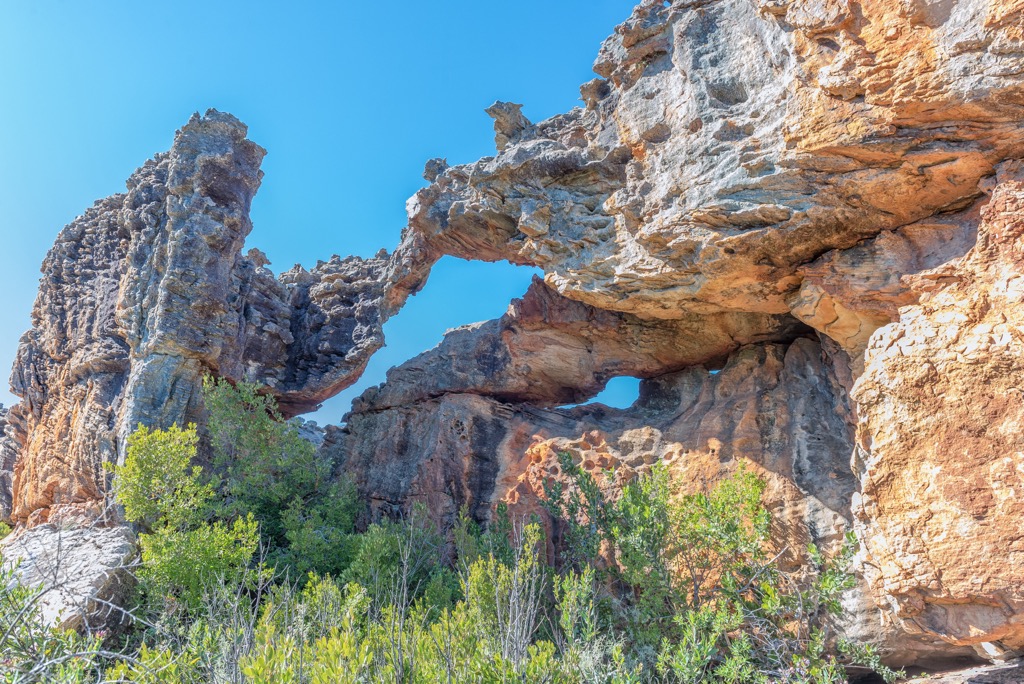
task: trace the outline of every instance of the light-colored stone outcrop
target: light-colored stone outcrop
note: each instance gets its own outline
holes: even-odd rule
[[[70,629],[109,630],[127,622],[127,617],[120,607],[128,597],[134,583],[131,572],[134,553],[134,536],[127,527],[78,526],[66,528],[44,523],[31,529],[23,529],[0,542],[0,558],[5,567],[17,569],[21,582],[40,591],[38,603],[41,616],[47,623]]]
[[[594,68],[601,77],[583,87],[586,108],[517,130],[494,157],[446,169],[410,202],[410,225],[443,251],[467,258],[506,260],[543,267],[546,281],[567,297],[646,318],[675,318],[684,312],[735,311],[786,312],[803,279],[799,268],[831,250],[848,248],[887,231],[970,205],[981,195],[979,184],[1000,161],[1023,152],[1019,3],[972,0],[915,6],[893,1],[856,3],[843,0],[773,1],[728,0],[712,3],[644,2],[603,46]],[[877,319],[853,336],[866,338]],[[833,330],[843,344],[851,332]]]

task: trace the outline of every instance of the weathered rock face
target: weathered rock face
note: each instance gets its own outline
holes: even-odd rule
[[[479,518],[486,518],[498,502],[506,502],[514,516],[538,515],[550,525],[555,545],[560,534],[541,506],[545,483],[560,477],[556,451],[568,451],[601,480],[606,469],[615,468],[614,489],[658,461],[667,463],[674,478],[684,490],[712,483],[746,462],[769,483],[764,502],[774,514],[774,534],[787,562],[797,567],[809,542],[833,549],[849,527],[856,482],[848,466],[853,437],[845,393],[829,368],[830,360],[816,341],[801,337],[787,344],[751,344],[734,351],[719,372],[697,365],[642,382],[639,401],[624,411],[594,404],[565,409],[494,398],[484,375],[478,376],[483,384],[462,383],[455,389],[431,395],[420,381],[421,394],[400,405],[379,402],[386,395],[372,390],[364,394],[343,428],[329,428],[321,455],[337,462],[367,495],[376,513],[390,515],[419,501],[444,524],[453,521],[462,505]],[[970,652],[946,647],[933,636],[904,637],[893,620],[860,587],[847,598],[853,615],[846,630],[878,644],[896,665],[913,664],[924,656],[944,649],[950,658]],[[453,387],[445,375],[467,376],[430,362],[437,358],[458,358],[467,351],[466,337],[477,337],[477,349],[500,337],[484,326],[452,331],[439,347],[391,371],[388,384],[406,388],[429,367],[436,386]],[[559,347],[584,353],[582,345],[562,343]],[[500,321],[508,327],[512,312]]]
[[[9,412],[0,404],[0,521],[10,523],[11,501],[11,496],[13,485],[13,472],[18,453],[18,447],[14,434],[13,426],[8,423]]]
[[[119,526],[109,527],[93,526],[66,528],[45,524],[29,530],[21,530],[0,542],[0,554],[5,567],[16,567],[24,584],[38,588],[41,593],[37,604],[44,621],[68,629],[112,629],[129,622],[118,608],[130,594],[133,584],[129,570],[134,552],[134,536],[128,528]]]
[[[741,345],[768,340],[789,340],[808,330],[790,316],[755,313],[682,314],[674,320],[644,320],[630,314],[603,310],[561,296],[536,279],[522,299],[514,299],[505,317],[448,332],[442,344],[389,372],[387,383],[369,391],[354,402],[356,412],[412,403],[424,397],[448,393],[479,393],[507,401],[531,402],[542,407],[582,402],[598,393],[612,376],[652,377],[696,365],[718,366]]]
[[[967,0],[939,5],[833,0],[790,2],[727,1],[707,4],[644,2],[604,45],[594,68],[602,77],[582,89],[587,108],[531,126],[511,127],[500,118],[504,143],[497,157],[447,169],[410,203],[410,224],[444,251],[469,258],[502,259],[541,266],[548,283],[570,298],[648,318],[676,318],[680,312],[737,311],[786,312],[802,281],[800,267],[831,251],[972,203],[981,194],[979,184],[1002,159],[1021,155],[1024,94],[1019,73],[1020,5]],[[849,333],[836,330],[840,343]]]
[[[11,423],[21,454],[14,468],[12,520],[33,525],[58,515],[84,519],[99,515],[106,490],[102,462],[116,461],[128,433],[139,423],[155,426],[202,421],[199,386],[207,373],[265,383],[288,415],[309,410],[356,380],[371,354],[383,344],[381,325],[420,284],[436,257],[419,253],[416,239],[408,240],[399,253],[367,259],[333,259],[307,272],[297,267],[275,280],[257,251],[243,258],[240,248],[251,227],[248,208],[260,181],[263,150],[245,138],[245,127],[232,116],[213,111],[194,117],[177,135],[172,150],[148,162],[128,180],[128,193],[102,200],[62,231],[46,260],[31,329],[23,338],[13,372],[12,387],[25,400],[11,411]]]
[[[981,666],[963,670],[909,680],[907,684],[1018,684],[1024,680],[1024,662],[1017,661],[1013,662],[986,666]]]
[[[899,307],[916,302],[916,295],[903,280],[904,275],[915,274],[940,265],[965,254],[975,241],[979,205],[973,205],[968,210],[943,214],[890,231],[845,250],[833,250],[797,270],[803,278],[799,290],[788,299],[793,315],[836,341],[851,357],[859,374],[868,341],[875,330],[897,318]]]
[[[832,377],[819,344],[800,337],[788,344],[751,344],[733,352],[721,371],[711,372],[701,364],[642,382],[640,399],[629,409],[612,409],[596,403],[569,408],[542,408],[531,402],[495,399],[483,384],[435,394],[425,392],[401,405],[379,404],[374,390],[367,392],[341,429],[329,427],[324,449],[343,463],[346,471],[383,503],[402,504],[422,499],[431,511],[445,511],[453,517],[462,504],[483,512],[502,499],[524,506],[535,504],[543,491],[541,482],[552,465],[551,453],[567,443],[581,454],[603,449],[607,454],[594,457],[600,466],[613,457],[623,478],[656,460],[670,461],[683,471],[694,470],[684,481],[712,480],[742,460],[752,460],[767,473],[778,473],[771,496],[792,530],[785,536],[801,549],[810,541],[835,541],[848,523],[855,480],[847,465],[853,437],[842,392]],[[391,371],[389,383],[399,383],[404,374],[420,374],[424,357],[462,348],[462,336],[471,333],[487,338],[486,328],[452,331],[438,348]]]
[[[716,478],[747,461],[765,476],[781,543],[795,550],[811,540],[827,545],[854,523],[863,544],[849,632],[883,645],[894,664],[974,654],[991,658],[1024,647],[1024,619],[1019,375],[1024,189],[1010,161],[1024,156],[1024,5],[1018,0],[725,0],[715,3],[643,2],[600,50],[594,79],[580,90],[586,106],[533,125],[512,102],[492,105],[498,154],[467,165],[427,162],[427,186],[408,201],[409,224],[394,254],[332,260],[273,277],[258,250],[241,256],[263,153],[235,118],[212,111],[181,129],[170,152],[149,162],[130,178],[127,193],[101,201],[63,231],[46,261],[32,329],[23,339],[11,384],[24,401],[7,415],[5,433],[17,445],[10,519],[25,525],[96,518],[106,492],[101,462],[116,459],[133,425],[202,420],[197,387],[206,372],[264,383],[288,415],[303,413],[354,381],[383,340],[381,326],[423,282],[441,255],[538,265],[545,275],[500,319],[451,331],[440,346],[391,371],[385,384],[362,394],[343,426],[328,428],[320,451],[355,479],[374,512],[388,514],[421,500],[443,522],[465,505],[481,520],[503,499],[522,512],[537,511],[544,478],[559,476],[553,452],[571,447],[589,469],[615,463],[622,478],[663,459],[684,487]],[[619,374],[643,378],[641,398],[630,409],[561,405],[588,400]],[[0,486],[9,459],[0,440]]]
[[[984,211],[977,244],[962,260],[918,277],[913,283],[921,301],[901,310],[899,321],[882,329],[870,342],[863,375],[853,390],[859,406],[856,465],[862,486],[857,511],[858,531],[869,555],[863,571],[879,595],[885,598],[908,631],[938,636],[954,644],[975,645],[983,652],[1024,651],[1024,443],[1024,404],[1019,397],[1024,376],[1024,215],[1024,184],[1019,176],[1000,181]]]
[[[924,512],[945,506],[944,494],[910,505],[909,495],[873,484],[869,465],[858,468],[860,483],[847,476],[848,445],[834,440],[860,419],[859,462],[878,463],[886,483],[909,467],[916,442],[927,440],[932,422],[948,426],[1017,424],[1013,410],[1005,411],[968,371],[957,382],[978,388],[973,422],[944,412],[942,399],[912,399],[929,385],[909,364],[869,381],[884,384],[877,407],[866,378],[848,403],[846,395],[863,369],[872,334],[919,301],[915,276],[955,261],[971,249],[997,165],[1024,154],[1023,7],[1019,3],[645,2],[603,47],[595,68],[601,77],[581,90],[586,108],[533,125],[508,103],[488,110],[495,120],[497,155],[466,166],[428,163],[427,178],[432,182],[409,202],[410,225],[436,251],[476,259],[507,260],[542,267],[547,284],[566,298],[589,306],[569,315],[570,307],[536,286],[504,318],[453,332],[440,346],[389,374],[388,383],[357,400],[344,428],[329,433],[325,450],[341,458],[378,509],[402,507],[417,499],[445,518],[464,503],[482,517],[502,497],[536,511],[541,481],[553,466],[550,449],[602,444],[594,460],[628,465],[682,450],[683,481],[704,468],[713,480],[714,452],[783,465],[769,470],[773,484],[769,499],[795,546],[808,538],[826,539],[851,520],[850,502],[863,485],[863,572],[870,580],[849,600],[859,620],[850,630],[896,649],[892,662],[911,662],[925,652],[933,662],[1002,635],[1003,645],[976,649],[983,658],[1012,642],[1004,626],[1024,614],[1011,587],[1020,586],[1012,506],[1020,494],[1000,486],[1010,502],[997,532],[980,534],[973,558],[983,564],[989,543],[1007,549],[1003,562],[980,575],[970,563],[957,574],[1000,587],[973,594],[965,588],[922,599],[953,626],[916,627],[921,596],[935,592],[942,570],[918,583],[928,544],[919,534],[930,519],[952,549],[961,511],[950,505],[943,515]],[[626,412],[551,408],[561,402],[583,401],[615,374],[649,377],[654,384],[704,364],[714,368],[743,343],[731,331],[737,327],[762,336],[744,341],[791,342],[801,330],[778,317],[788,313],[821,334],[825,359],[812,373],[829,377],[829,417],[808,424],[787,416],[791,399],[763,410],[739,412],[758,430],[734,431],[716,410],[684,414],[679,403],[670,422],[650,414],[650,395]],[[907,436],[911,455],[890,464],[871,429]],[[831,505],[799,478],[833,473]],[[747,396],[724,375],[701,386],[718,386],[723,397]],[[997,496],[969,511],[986,531]],[[888,588],[883,577],[915,577],[911,591]],[[904,382],[915,385],[905,393],[903,414],[887,404]],[[764,424],[776,425],[799,448],[781,447]],[[976,465],[969,452],[959,454],[958,478]],[[891,501],[888,515],[869,507],[871,495]],[[772,353],[753,363],[747,374],[771,366]],[[884,558],[891,567],[876,574],[868,566]],[[796,459],[794,452],[820,453],[820,461]],[[1017,453],[1012,440],[1003,440],[999,454]],[[792,392],[803,379],[784,373]]]

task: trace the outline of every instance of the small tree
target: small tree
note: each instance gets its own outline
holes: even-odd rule
[[[334,476],[332,463],[318,457],[314,445],[302,437],[294,424],[284,421],[272,396],[262,393],[259,386],[251,383],[232,383],[207,377],[204,383],[204,400],[209,413],[209,428],[213,447],[217,514],[228,518],[252,515],[259,524],[262,537],[269,548],[269,561],[301,581],[310,572],[340,574],[348,566],[355,548],[352,535],[358,504],[352,484]]]
[[[139,536],[142,562],[137,578],[150,600],[179,602],[186,610],[195,611],[201,607],[204,590],[218,582],[240,578],[258,546],[257,524],[251,515],[235,519],[230,525],[222,521],[209,522],[213,489],[201,481],[202,467],[190,465],[195,457],[198,438],[194,424],[182,429],[175,424],[167,430],[151,430],[142,425],[129,437],[124,465],[111,467],[115,475],[114,487],[127,519],[146,531]]]

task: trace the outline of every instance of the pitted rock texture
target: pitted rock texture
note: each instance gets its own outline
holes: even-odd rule
[[[1001,160],[1022,155],[1024,91],[1020,74],[1021,10],[1019,3],[964,0],[942,4],[824,0],[802,2],[727,0],[713,3],[644,2],[604,45],[594,68],[603,77],[583,87],[585,107],[509,134],[496,122],[503,139],[498,156],[446,169],[410,202],[410,225],[443,251],[468,258],[503,259],[544,268],[546,281],[569,298],[647,318],[674,318],[684,313],[723,311],[786,312],[802,281],[800,267],[829,252],[973,203],[982,194],[979,185]],[[870,319],[854,344],[861,344],[877,321]],[[833,331],[844,344],[848,331]]]
[[[789,341],[808,329],[790,316],[754,313],[685,314],[673,320],[643,320],[631,314],[602,310],[561,296],[536,278],[522,299],[513,300],[506,314],[499,319],[449,331],[441,344],[389,372],[386,384],[368,391],[354,402],[355,412],[407,404],[444,393],[478,393],[507,401],[530,402],[543,407],[583,402],[601,391],[609,379],[616,376],[652,377],[697,365],[719,366],[734,351],[744,345],[764,341]]]
[[[764,501],[774,516],[774,535],[785,562],[798,569],[808,542],[834,549],[851,523],[851,501],[857,486],[848,464],[854,436],[844,390],[830,368],[832,361],[816,340],[800,337],[787,344],[751,344],[735,350],[719,372],[698,365],[643,381],[639,400],[629,409],[612,409],[597,403],[566,409],[498,399],[483,385],[460,384],[458,389],[435,395],[423,393],[403,404],[374,403],[386,394],[368,390],[342,428],[329,427],[321,453],[353,478],[377,515],[393,515],[420,501],[444,525],[451,525],[463,505],[475,516],[485,520],[498,502],[506,502],[514,516],[538,516],[548,524],[553,544],[558,545],[559,531],[541,506],[545,482],[559,478],[558,450],[573,453],[586,469],[602,478],[605,471],[614,467],[616,480],[607,484],[612,492],[657,461],[665,462],[682,490],[713,483],[745,462],[769,482]],[[970,649],[954,649],[932,637],[904,637],[886,609],[878,607],[862,585],[846,598],[852,615],[845,632],[878,644],[893,665],[912,664],[943,650],[948,658],[973,653]],[[488,353],[461,356],[456,350],[484,349],[494,333],[483,326],[451,332],[437,349],[392,370],[388,383],[401,387],[430,367],[435,386],[453,387],[444,374],[459,373],[428,362],[433,358],[489,361]],[[559,344],[565,354],[587,355],[581,344]],[[478,337],[477,345],[465,345],[468,335]]]
[[[20,454],[14,467],[11,520],[31,525],[45,522],[62,510],[76,519],[105,510],[106,478],[101,464],[118,460],[128,434],[140,423],[156,428],[203,421],[199,389],[206,373],[263,383],[276,397],[286,415],[310,410],[357,379],[372,353],[383,345],[382,324],[422,282],[436,257],[422,254],[414,236],[395,254],[380,253],[372,259],[334,258],[307,271],[298,266],[275,279],[257,251],[251,260],[240,253],[251,226],[248,207],[263,175],[258,168],[265,151],[245,138],[246,127],[233,117],[212,110],[202,117],[197,115],[177,133],[172,150],[149,161],[129,179],[127,193],[102,200],[63,230],[47,257],[30,330],[22,339],[12,377],[12,389],[24,399],[9,416]]]
[[[913,283],[921,301],[901,310],[899,322],[887,326],[871,339],[863,373],[852,393],[859,406],[856,462],[861,483],[857,513],[858,532],[869,556],[863,570],[879,596],[887,600],[908,631],[938,636],[955,644],[976,646],[980,652],[1024,651],[1024,481],[1024,404],[1020,396],[1024,382],[1024,207],[1024,183],[1015,168],[995,188],[985,209],[976,245],[962,260],[919,276]]]
[[[500,401],[487,393],[486,386],[466,387],[432,396],[426,393],[402,405],[375,404],[376,391],[368,390],[341,428],[328,427],[322,453],[338,461],[368,497],[383,507],[423,500],[431,511],[452,521],[463,504],[482,516],[502,498],[529,506],[543,490],[538,483],[543,474],[530,469],[542,442],[558,439],[572,441],[596,431],[611,445],[613,438],[623,472],[658,459],[686,459],[688,454],[712,454],[720,465],[748,459],[779,475],[778,487],[788,487],[789,513],[803,546],[808,539],[835,541],[850,518],[850,502],[855,482],[847,463],[853,439],[842,392],[827,367],[827,359],[816,341],[802,337],[787,344],[755,344],[736,349],[720,372],[699,365],[641,382],[641,398],[630,409],[612,409],[598,403],[569,408],[541,407],[529,402]],[[420,374],[421,356],[391,371],[389,383],[398,383],[404,373]],[[457,330],[445,338],[460,346],[464,330]],[[481,339],[488,333],[477,327]]]

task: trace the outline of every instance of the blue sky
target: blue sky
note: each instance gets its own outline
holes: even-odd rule
[[[577,105],[579,85],[593,77],[590,68],[601,41],[631,12],[632,0],[523,0],[505,3],[471,1],[363,3],[341,2],[182,1],[165,3],[104,1],[8,0],[0,5],[0,282],[0,370],[5,378],[20,336],[28,326],[42,259],[60,229],[97,199],[124,190],[124,180],[152,154],[169,148],[175,131],[194,112],[212,107],[233,113],[249,125],[249,137],[267,149],[264,183],[253,204],[254,230],[247,243],[268,253],[274,272],[339,254],[371,255],[381,247],[394,248],[405,221],[404,201],[425,183],[420,176],[426,159],[446,156],[450,163],[468,162],[494,153],[492,123],[482,110],[497,98],[523,103],[525,114],[535,122]],[[329,402],[314,419],[336,423],[359,390],[382,381],[385,370],[436,344],[445,329],[502,315],[510,299],[525,292],[532,270],[502,265],[444,259],[434,270],[426,288],[385,328],[388,347],[377,354],[360,384]],[[636,384],[623,381],[601,396],[612,404],[628,403]],[[0,403],[15,401],[1,382]]]

